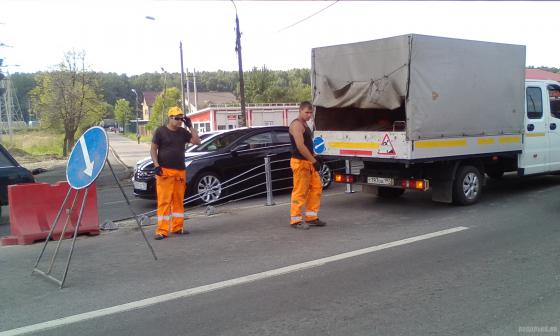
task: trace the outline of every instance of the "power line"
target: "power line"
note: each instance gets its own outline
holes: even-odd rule
[[[290,28],[298,24],[307,20],[316,15],[320,13],[339,2],[341,0],[337,0],[332,3],[318,11],[296,22],[292,24],[277,31],[277,33],[281,32]]]

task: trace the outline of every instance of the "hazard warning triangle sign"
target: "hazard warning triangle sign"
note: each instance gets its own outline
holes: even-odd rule
[[[396,155],[395,149],[394,148],[391,142],[388,134],[385,134],[379,148],[378,153],[380,155]]]

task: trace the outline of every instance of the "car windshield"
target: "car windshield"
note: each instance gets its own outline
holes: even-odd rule
[[[242,136],[243,134],[236,132],[230,132],[222,134],[216,136],[216,137],[212,138],[193,149],[192,152],[213,152],[224,148],[228,146],[238,139],[238,138]]]
[[[210,133],[206,133],[199,135],[199,137],[201,141],[201,145],[199,145],[187,144],[187,152],[190,152],[195,151],[196,148],[202,145],[204,145],[204,143],[208,141],[212,138],[217,136],[220,133],[212,132],[208,132]]]

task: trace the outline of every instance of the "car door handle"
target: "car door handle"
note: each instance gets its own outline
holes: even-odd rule
[[[533,131],[535,127],[533,124],[528,124],[527,126],[527,130],[529,131]]]
[[[555,123],[551,123],[550,125],[550,129],[553,130],[557,129],[556,128],[556,124]]]

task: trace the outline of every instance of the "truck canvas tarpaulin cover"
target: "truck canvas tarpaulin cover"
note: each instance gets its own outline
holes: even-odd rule
[[[350,112],[354,109],[391,110],[403,109],[406,116],[406,139],[411,140],[514,134],[520,134],[523,130],[525,46],[464,40],[411,34],[372,41],[316,48],[312,49],[312,66],[313,104],[324,109],[339,109]],[[340,118],[352,118],[351,113],[341,113]]]

